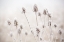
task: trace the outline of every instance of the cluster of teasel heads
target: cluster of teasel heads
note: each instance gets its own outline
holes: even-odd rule
[[[42,14],[40,12],[38,12],[38,8],[36,4],[34,5],[34,7],[33,7],[33,12],[35,12],[35,16],[36,16],[36,23],[37,23],[37,26],[38,26],[38,20],[37,20],[37,15],[41,17]],[[48,16],[48,26],[51,28],[51,21],[49,21],[49,20],[51,20],[51,14],[49,14],[47,9],[44,9],[43,14],[45,16],[47,15]],[[22,7],[22,12],[25,16],[29,26],[29,28],[30,28],[31,32],[34,35],[33,31],[32,31],[28,20],[27,17],[25,13],[26,13],[26,9],[24,7]],[[14,20],[14,26],[16,26],[16,29],[18,25],[18,21],[17,20]],[[18,30],[18,34],[21,34],[21,30],[23,29],[22,25],[20,25],[20,29]],[[37,37],[40,32],[40,30],[38,29],[38,27],[36,27]],[[45,17],[44,17],[44,20],[43,20],[44,22],[43,28],[45,28]],[[10,21],[8,21],[8,25],[11,25],[11,22]],[[61,30],[59,30],[59,34],[61,35],[62,33]],[[25,32],[25,35],[27,35],[29,33]],[[56,24],[54,26],[56,29],[57,25]],[[42,38],[39,39],[42,40]],[[35,38],[35,35],[34,38]],[[37,12],[38,12],[38,13]],[[36,40],[36,39],[35,40]]]

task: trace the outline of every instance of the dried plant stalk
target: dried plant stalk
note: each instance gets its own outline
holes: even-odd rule
[[[45,26],[45,17],[47,14],[47,10],[44,9],[43,14],[45,15],[44,18],[44,28]]]
[[[29,26],[29,27],[31,31],[31,28],[29,22],[25,13],[26,12],[24,7],[23,6],[22,10],[25,16]],[[33,37],[35,38],[35,36]],[[33,35],[34,35],[34,34],[33,33]],[[36,40],[37,39],[35,39],[35,40]]]
[[[34,10],[36,17],[36,21],[38,27],[38,25],[37,14],[36,14],[38,10],[36,3],[34,6]]]

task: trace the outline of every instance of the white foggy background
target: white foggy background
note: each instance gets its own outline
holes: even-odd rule
[[[34,4],[37,4],[37,7],[38,7],[38,12],[41,12],[42,15],[42,18],[40,19],[40,17],[38,16],[39,29],[42,31],[42,22],[44,22],[43,20],[44,20],[44,15],[43,15],[43,11],[44,9],[47,9],[49,13],[51,14],[52,18],[51,20],[52,20],[52,28],[53,28],[53,31],[55,35],[54,35],[54,38],[56,36],[57,38],[60,38],[60,36],[58,36],[58,34],[57,34],[59,29],[60,29],[60,25],[63,25],[64,26],[63,22],[64,23],[64,0],[0,0],[0,39],[1,39],[1,42],[7,42],[10,41],[11,42],[14,41],[14,42],[20,42],[20,38],[22,42],[35,42],[35,40],[34,40],[34,36],[30,33],[30,29],[28,25],[26,18],[25,17],[24,14],[22,13],[22,7],[24,7],[26,9],[26,16],[27,16],[28,20],[33,31],[35,33],[34,35],[36,35],[36,31],[35,30],[36,29],[36,17],[35,17],[35,13],[33,12],[33,6],[34,6]],[[49,33],[49,31],[46,31],[50,29],[45,29],[49,27],[46,27],[44,30],[46,33],[44,33],[43,37],[42,37],[42,34],[41,33],[39,37],[42,37],[44,41],[45,40],[45,41],[48,41],[48,40],[46,40],[43,37],[47,37],[47,34]],[[17,31],[19,29],[19,27],[21,25],[23,26],[23,30],[22,30],[22,33],[21,36],[20,36],[17,34]],[[15,19],[18,21],[18,28],[16,29],[16,27],[14,26],[14,21]],[[53,26],[54,24],[57,24],[58,27],[57,27],[57,29],[54,29],[54,27]],[[11,25],[10,26],[7,24],[8,19],[11,22]],[[47,16],[46,16],[46,19],[45,19],[46,21],[45,21],[45,24],[47,26],[47,22],[49,22],[47,21]],[[26,37],[25,34],[23,33],[28,32],[29,35]],[[13,34],[13,37],[12,38],[10,37],[10,33],[12,33]],[[63,35],[64,35],[64,31],[63,31],[64,29],[61,29],[63,31]],[[64,36],[62,36],[64,38]],[[37,40],[39,42],[38,39]],[[42,19],[42,21],[41,20]],[[46,33],[48,33],[46,34]],[[6,39],[6,38],[8,38]],[[29,38],[27,39],[27,38]],[[16,39],[14,40],[14,39]],[[3,40],[5,40],[3,41]],[[37,38],[37,37],[36,37]],[[49,38],[48,38],[49,39]]]

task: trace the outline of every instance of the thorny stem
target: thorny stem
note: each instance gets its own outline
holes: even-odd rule
[[[24,14],[28,23],[30,29],[31,31],[31,28],[28,20],[26,14]],[[34,35],[35,41],[36,39]],[[37,41],[36,40],[36,42],[37,42]]]

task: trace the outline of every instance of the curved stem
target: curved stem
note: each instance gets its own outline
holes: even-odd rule
[[[29,26],[29,27],[31,31],[31,28],[28,20],[26,14],[24,14],[26,18],[27,21]],[[34,36],[35,40],[36,40],[35,36]],[[33,35],[34,35],[34,34]],[[37,41],[36,42],[37,42]]]
[[[31,31],[31,28],[28,20],[25,14],[24,14],[28,23],[30,29]]]

